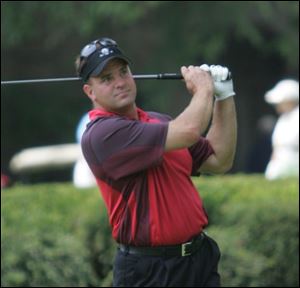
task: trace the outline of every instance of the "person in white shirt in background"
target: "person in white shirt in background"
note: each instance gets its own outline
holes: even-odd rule
[[[270,180],[291,177],[299,177],[299,82],[291,79],[284,79],[277,83],[274,88],[266,92],[265,97],[266,102],[274,106],[276,112],[280,115],[275,126],[272,136],[272,155],[265,172],[265,177]]]
[[[87,188],[96,187],[96,182],[95,178],[85,160],[80,149],[81,155],[76,162],[73,171],[73,183],[76,188]],[[80,145],[82,136],[86,128],[86,126],[90,121],[88,114],[89,113],[85,113],[80,120],[76,129],[76,140]]]

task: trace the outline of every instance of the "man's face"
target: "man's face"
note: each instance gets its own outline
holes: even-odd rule
[[[126,62],[120,59],[114,59],[110,60],[98,77],[90,77],[88,84],[85,84],[83,88],[85,92],[94,103],[96,107],[101,107],[108,111],[115,112],[121,114],[126,114],[127,111],[135,107],[136,91],[136,85],[129,68]]]
[[[275,108],[277,112],[279,115],[290,112],[291,111],[296,108],[299,104],[298,102],[294,101],[284,101],[280,103],[275,105]]]

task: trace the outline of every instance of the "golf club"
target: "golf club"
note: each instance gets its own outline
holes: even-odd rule
[[[19,80],[1,81],[1,85],[23,84],[41,83],[54,82],[78,81],[82,79],[79,77],[69,77],[65,78],[56,78],[36,79]],[[182,75],[177,73],[161,73],[157,74],[143,74],[133,75],[133,78],[137,80],[154,80],[152,79],[161,80],[178,80],[183,79]],[[231,73],[229,72],[227,80],[231,79]]]

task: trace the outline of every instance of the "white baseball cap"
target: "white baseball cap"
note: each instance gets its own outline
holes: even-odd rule
[[[292,101],[299,102],[299,82],[291,79],[284,79],[279,82],[270,90],[266,92],[265,97],[265,101],[270,104],[278,104],[282,102],[288,101]]]

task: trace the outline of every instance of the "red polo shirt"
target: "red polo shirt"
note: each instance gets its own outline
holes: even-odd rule
[[[99,187],[107,207],[113,237],[119,243],[140,246],[150,246],[180,244],[187,241],[200,232],[209,223],[197,190],[189,177],[195,174],[203,162],[213,153],[213,149],[205,138],[200,137],[199,142],[187,149],[182,149],[165,152],[164,149],[170,116],[152,112],[145,112],[138,108],[138,121],[99,109],[95,109],[89,112],[91,121],[87,127],[82,139],[82,150],[87,161],[96,178]]]

